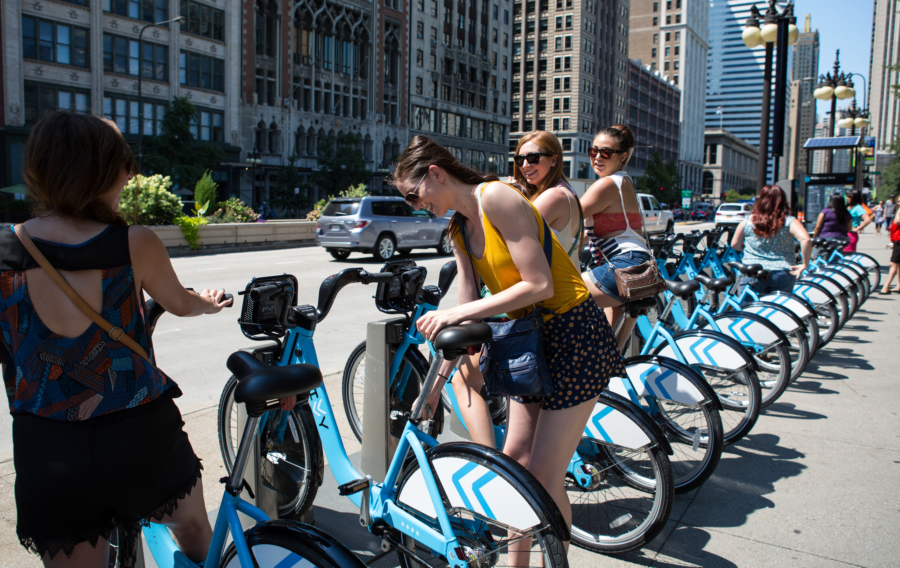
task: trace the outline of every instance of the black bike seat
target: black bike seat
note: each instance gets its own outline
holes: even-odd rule
[[[680,298],[686,298],[700,289],[700,285],[696,280],[691,280],[683,282],[679,281],[672,281],[668,280],[665,282],[667,288],[671,293]]]
[[[716,292],[725,290],[734,283],[733,279],[729,277],[719,278],[713,278],[703,274],[699,274],[694,278],[708,289]]]
[[[260,403],[294,395],[306,394],[322,385],[323,379],[320,368],[309,364],[299,364],[284,366],[271,366],[244,352],[235,352],[227,359],[227,367],[239,381],[234,394],[235,401],[239,403]]]
[[[635,317],[645,310],[653,309],[657,308],[656,295],[644,298],[627,302],[623,306],[623,310],[627,312],[630,317]]]
[[[488,325],[481,323],[473,323],[469,324],[449,326],[439,332],[433,343],[435,350],[450,351],[464,349],[470,346],[474,346],[489,342],[492,338],[492,330]]]
[[[747,276],[755,276],[762,268],[762,266],[758,264],[753,264],[749,265],[736,262],[727,262],[725,266],[736,270]]]

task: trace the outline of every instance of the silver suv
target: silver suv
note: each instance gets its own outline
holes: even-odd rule
[[[447,230],[452,212],[440,219],[424,210],[414,210],[399,197],[364,197],[360,198],[337,198],[329,202],[318,222],[316,233],[316,244],[324,247],[335,259],[344,260],[354,251],[374,254],[376,259],[387,261],[397,252],[401,254],[409,253],[414,248],[436,248],[439,255],[452,255],[452,246]]]

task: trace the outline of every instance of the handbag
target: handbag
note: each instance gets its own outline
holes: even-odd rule
[[[658,266],[654,258],[650,260],[635,266],[620,268],[614,268],[608,258],[607,262],[612,268],[619,296],[625,302],[629,302],[660,294],[666,289],[666,284],[660,273]],[[642,233],[647,250],[651,250],[645,229],[642,221]],[[643,209],[641,205],[640,198],[636,196],[639,210],[643,220]]]
[[[18,224],[14,226],[16,235],[27,251],[76,306],[90,319],[95,323],[114,341],[124,345],[149,363],[150,359],[144,349],[120,328],[110,323],[88,305],[49,262],[39,250],[22,224]]]
[[[492,330],[492,340],[483,347],[480,362],[480,368],[483,375],[486,390],[492,396],[529,396],[544,397],[553,393],[554,383],[543,349],[542,330],[544,324],[543,315],[547,313],[556,313],[537,305],[525,317],[503,321],[483,320]],[[549,265],[552,260],[552,249],[553,237],[546,222],[542,219],[544,227],[544,237],[543,250]],[[464,219],[458,218],[459,223],[475,281],[476,290],[479,289],[478,280],[469,246]]]

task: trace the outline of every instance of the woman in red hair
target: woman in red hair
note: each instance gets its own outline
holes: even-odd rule
[[[742,261],[746,264],[759,264],[772,273],[768,279],[757,281],[752,287],[759,295],[772,291],[790,291],[793,287],[796,277],[808,268],[812,248],[809,234],[800,221],[788,215],[788,204],[785,194],[781,188],[776,185],[766,185],[756,200],[755,206],[749,218],[739,224],[732,239],[732,247],[738,250],[744,250]],[[802,254],[802,264],[796,265],[794,239],[800,243]]]

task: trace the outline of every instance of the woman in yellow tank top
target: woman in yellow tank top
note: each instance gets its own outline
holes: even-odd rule
[[[554,380],[555,390],[547,397],[512,398],[509,405],[507,436],[502,451],[530,470],[552,496],[570,526],[572,510],[564,487],[565,470],[579,442],[595,402],[613,374],[625,373],[610,327],[591,296],[580,275],[552,233],[544,235],[542,218],[536,208],[514,188],[461,165],[447,150],[426,137],[416,135],[397,161],[393,183],[410,205],[443,217],[451,208],[459,213],[451,227],[458,270],[459,306],[428,313],[417,321],[418,329],[430,340],[446,326],[506,313],[518,319],[536,302],[553,311],[543,330],[543,345]],[[471,404],[465,420],[476,442],[492,443],[485,433],[492,431],[491,419],[479,394],[482,384],[468,384],[454,385],[461,405]],[[541,246],[544,238],[553,238],[552,259],[549,267]],[[428,401],[430,409],[438,407],[443,380],[438,382]],[[492,294],[480,300],[475,281],[479,275]],[[471,254],[471,262],[457,224],[464,223]],[[439,374],[446,379],[455,363],[446,361]],[[480,380],[480,373],[462,372],[463,378]],[[477,362],[469,358],[460,365],[477,368]]]

